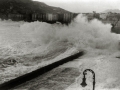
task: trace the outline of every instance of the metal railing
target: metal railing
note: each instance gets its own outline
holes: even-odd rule
[[[81,84],[82,88],[83,87],[87,86],[86,81],[85,75],[87,75],[87,71],[90,71],[93,75],[93,90],[95,90],[95,75],[94,71],[90,69],[86,69],[86,71],[85,69],[83,73],[84,77],[83,75],[83,80]]]

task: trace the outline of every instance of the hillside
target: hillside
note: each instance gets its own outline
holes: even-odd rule
[[[0,0],[0,13],[8,14],[9,13],[20,13],[18,14],[25,13],[70,13],[70,12],[65,10],[61,8],[49,6],[44,3],[30,0]]]

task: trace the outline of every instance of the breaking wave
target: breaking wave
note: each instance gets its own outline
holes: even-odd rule
[[[89,49],[90,49],[113,50],[111,51],[118,50],[119,48],[119,35],[112,33],[111,32],[111,25],[109,24],[104,24],[100,21],[96,20],[96,19],[90,22],[87,21],[86,18],[81,15],[79,15],[69,26],[65,25],[57,24],[53,24],[53,25],[41,22],[35,22],[23,24],[20,28],[20,29],[24,36],[25,36],[33,43],[37,45],[47,45],[52,44],[52,45],[57,42],[67,43],[68,47],[72,45],[72,46],[77,48],[79,50],[84,50],[89,51]],[[54,46],[54,48],[58,46],[59,45]]]
[[[68,48],[73,47],[77,48],[79,50],[84,50],[89,51],[90,49],[109,50],[114,51],[119,49],[119,35],[112,33],[111,32],[111,25],[109,24],[103,24],[102,22],[95,19],[90,22],[88,22],[86,18],[81,15],[78,15],[75,19],[70,25],[54,24],[50,24],[43,22],[37,22],[39,21],[29,23],[25,22],[16,22],[8,21],[0,21],[1,24],[0,33],[1,49],[3,49],[1,53],[1,54],[6,53],[4,54],[8,53],[10,55],[14,53],[15,54],[23,54],[41,52],[50,48],[51,49],[53,49],[59,47],[64,48],[64,47]],[[4,45],[4,50],[3,48]]]

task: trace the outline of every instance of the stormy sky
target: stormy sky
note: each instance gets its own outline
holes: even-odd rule
[[[90,12],[94,11],[101,12],[107,9],[120,9],[120,0],[34,0],[32,1],[37,1],[44,2],[49,5],[50,5],[63,8],[70,11],[75,12],[80,12],[78,13],[83,12]]]

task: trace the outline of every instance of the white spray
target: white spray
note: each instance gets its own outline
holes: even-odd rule
[[[68,26],[60,24],[50,24],[43,22],[37,22],[39,21],[29,23],[21,22],[15,22],[9,21],[9,23],[6,22],[8,21],[0,21],[1,24],[0,37],[1,44],[8,48],[9,49],[10,47],[10,50],[17,51],[21,52],[28,53],[28,50],[32,51],[32,53],[40,52],[38,51],[40,50],[35,48],[43,47],[43,48],[49,47],[56,48],[60,45],[62,49],[62,45],[64,46],[63,44],[67,45],[66,47],[75,47],[80,50],[82,49],[83,50],[89,51],[89,49],[112,50],[110,51],[113,51],[118,50],[118,46],[119,40],[118,35],[111,33],[111,26],[108,24],[104,24],[100,21],[96,20],[96,19],[90,22],[87,21],[86,18],[81,15],[78,15],[72,23]],[[51,46],[55,45],[54,46],[54,47]],[[5,27],[7,26],[8,28]],[[48,49],[50,48],[46,48]],[[41,50],[40,51],[41,53]]]

